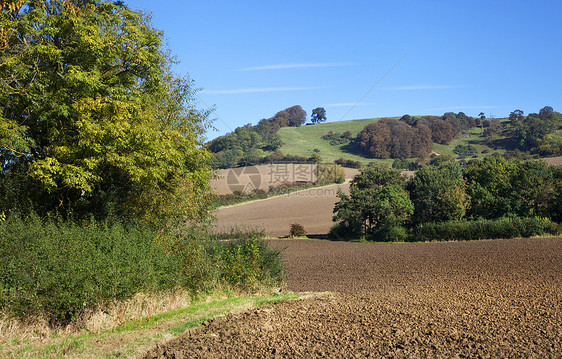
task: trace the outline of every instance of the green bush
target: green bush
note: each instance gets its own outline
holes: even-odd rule
[[[301,224],[295,223],[290,225],[290,237],[301,237],[306,235],[306,232],[304,228]]]
[[[270,249],[256,236],[226,242],[210,238],[205,232],[189,231],[183,234],[164,234],[141,226],[101,223],[93,221],[78,224],[53,220],[42,220],[35,216],[24,219],[12,215],[0,224],[0,310],[14,317],[23,319],[32,316],[44,316],[52,326],[64,325],[81,319],[88,310],[100,309],[112,302],[129,298],[140,292],[154,292],[181,287],[193,292],[206,291],[222,285],[250,289],[262,283],[268,285],[282,281],[282,269],[279,253]]]
[[[276,285],[280,284],[284,274],[280,254],[280,252],[269,248],[266,243],[257,237],[251,237],[232,240],[215,247],[220,270],[220,277],[233,287],[240,289],[250,289],[257,284],[261,283],[263,284]]]
[[[409,236],[408,231],[405,227],[401,226],[393,226],[389,227],[386,227],[372,233],[368,238],[370,240],[380,242],[397,242],[406,241]]]
[[[556,235],[560,233],[560,229],[558,225],[546,218],[534,217],[529,218],[503,218],[496,220],[456,221],[451,221],[435,223],[425,223],[418,226],[413,230],[410,240],[415,241],[429,241],[468,240],[493,239],[504,238],[529,237],[543,235],[547,234]]]
[[[333,240],[345,240],[358,239],[363,235],[362,231],[362,227],[361,223],[356,221],[352,223],[342,222],[337,223],[332,226],[329,233],[329,238]]]
[[[92,222],[81,226],[71,223],[59,223],[53,220],[41,221],[37,216],[24,220],[11,215],[0,227],[0,259],[3,263],[0,273],[0,307],[20,318],[35,314],[43,315],[49,318],[51,324],[61,324],[76,320],[85,309],[94,308],[112,301],[128,298],[140,291],[152,291],[175,286],[178,282],[177,274],[180,264],[174,256],[164,252],[155,243],[154,232],[140,227],[133,228],[117,224],[108,225]]]

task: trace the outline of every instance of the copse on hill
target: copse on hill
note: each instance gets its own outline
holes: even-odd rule
[[[236,128],[234,132],[219,137],[209,142],[206,147],[210,151],[214,154],[212,163],[214,168],[227,168],[234,167],[241,164],[255,164],[260,162],[263,158],[267,156],[266,152],[276,151],[282,144],[277,132],[281,127],[299,127],[305,123],[307,115],[300,105],[295,105],[277,113],[271,118],[263,119],[255,126],[248,124],[242,127]]]
[[[400,120],[385,118],[375,123],[367,125],[357,136],[358,145],[365,155],[374,158],[410,158],[414,157],[425,158],[433,151],[433,143],[448,145],[461,131],[476,126],[476,121],[461,112],[457,114],[450,112],[441,117],[435,116],[429,116],[413,117],[405,114]]]

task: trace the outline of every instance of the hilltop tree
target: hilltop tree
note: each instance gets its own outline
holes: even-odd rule
[[[515,110],[509,114],[509,119],[512,126],[516,126],[517,124],[523,120],[524,116],[523,117],[524,112],[521,110]]]
[[[393,119],[381,119],[380,121],[367,125],[357,136],[360,148],[365,153],[374,158],[395,158],[426,157],[432,150],[431,132],[425,124],[421,123],[413,127],[408,126],[406,123]]]
[[[196,109],[192,84],[189,79],[176,77],[171,70],[172,59],[163,44],[163,34],[151,26],[148,16],[131,10],[120,2],[93,0],[62,0],[40,1],[3,2],[0,16],[1,40],[0,57],[0,188],[4,191],[0,197],[0,210],[34,210],[40,213],[56,211],[62,214],[107,216],[111,213],[153,222],[172,217],[181,220],[204,213],[205,193],[210,172],[205,164],[207,152],[200,148],[209,112]]]
[[[480,112],[478,116],[480,120],[479,123],[479,125],[481,129],[481,135],[483,135],[484,122],[486,118],[485,114],[482,112]]]
[[[314,124],[325,122],[327,118],[326,117],[326,111],[323,107],[320,107],[316,108],[312,111],[311,122]]]
[[[297,105],[284,109],[287,114],[288,122],[288,126],[294,127],[298,127],[304,124],[306,121],[307,116],[306,111],[303,110],[301,106]]]

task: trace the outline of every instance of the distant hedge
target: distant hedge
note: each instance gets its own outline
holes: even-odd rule
[[[534,217],[528,218],[503,218],[495,220],[455,221],[451,221],[435,223],[423,223],[414,228],[410,236],[410,241],[439,241],[462,240],[472,240],[527,237],[537,236],[549,234],[552,235],[558,235],[561,231],[559,225],[546,218]]]

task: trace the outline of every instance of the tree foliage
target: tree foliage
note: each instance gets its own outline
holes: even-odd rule
[[[334,208],[334,221],[339,221],[341,228],[355,234],[361,234],[372,235],[384,229],[402,225],[408,220],[413,211],[413,205],[409,198],[408,194],[403,187],[405,179],[400,172],[385,165],[376,165],[363,168],[351,183],[349,196],[340,191],[338,195],[339,199]]]
[[[533,151],[538,150],[543,143],[541,143],[546,136],[562,128],[562,114],[553,110],[551,106],[546,106],[540,110],[538,114],[533,113],[515,123],[516,125],[515,135],[521,147],[524,151]]]
[[[304,124],[306,121],[307,116],[306,111],[303,110],[301,106],[297,105],[285,109],[286,114],[287,112],[288,121],[288,125],[292,127],[298,127]]]
[[[435,165],[423,166],[408,182],[406,186],[415,208],[413,219],[414,223],[434,222],[452,220],[459,220],[465,217],[470,204],[470,198],[467,194],[462,169],[458,164],[452,161],[448,161]]]
[[[422,124],[411,127],[403,122],[393,119],[381,119],[380,121],[368,125],[356,136],[362,151],[371,157],[378,158],[394,158],[427,157],[432,150],[431,132],[427,126]]]
[[[306,113],[299,105],[295,105],[284,110],[277,112],[273,117],[260,120],[257,125],[253,126],[250,124],[235,129],[235,131],[219,137],[209,142],[206,146],[209,151],[213,153],[213,166],[216,168],[229,168],[245,164],[251,163],[255,164],[264,160],[267,155],[266,151],[276,151],[283,145],[277,133],[280,128],[285,127],[297,127],[302,125],[306,119]]]
[[[208,157],[207,152],[201,149],[202,135],[207,125],[208,112],[199,110],[195,106],[193,85],[189,79],[176,77],[171,70],[172,58],[163,44],[163,33],[153,28],[147,15],[133,11],[121,3],[97,0],[39,1],[21,1],[19,6],[3,6],[0,18],[2,32],[0,42],[0,145],[1,167],[0,180],[9,192],[0,199],[0,208],[25,210],[29,205],[40,214],[55,210],[65,214],[79,215],[88,213],[103,217],[112,212],[155,222],[167,214],[185,218],[202,213],[209,171],[205,163]]]
[[[326,114],[326,110],[322,107],[318,107],[318,108],[313,109],[311,119],[312,124],[316,124],[324,122],[327,120]]]
[[[538,216],[557,217],[556,199],[557,187],[562,179],[560,175],[560,170],[541,161],[521,161],[517,159],[507,159],[495,156],[489,156],[480,161],[474,161],[466,166],[464,176],[467,182],[467,193],[471,196],[470,216],[474,218],[493,219],[505,216],[517,216],[521,217]]]

